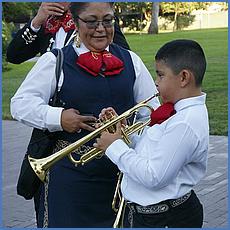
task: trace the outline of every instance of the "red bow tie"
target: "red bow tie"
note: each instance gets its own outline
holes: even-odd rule
[[[79,56],[76,61],[77,65],[78,65],[94,76],[98,76],[98,74],[101,74],[106,76],[119,74],[124,68],[124,64],[123,61],[118,58],[107,51],[104,51],[100,53],[93,52],[89,52],[79,55]]]
[[[171,103],[166,103],[160,106],[155,110],[153,110],[150,116],[151,117],[151,121],[149,125],[149,126],[153,126],[155,124],[160,124],[166,120],[171,116],[175,114],[177,112],[174,109],[174,105]]]
[[[76,28],[75,24],[72,18],[72,16],[70,12],[66,12],[63,16],[59,17],[55,16],[51,16],[50,19],[49,17],[45,23],[45,33],[49,33],[54,34],[58,31],[60,27],[64,27],[62,28],[67,32],[71,30]]]

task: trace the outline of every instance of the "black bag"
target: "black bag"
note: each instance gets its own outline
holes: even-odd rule
[[[25,155],[22,163],[18,180],[17,185],[17,194],[24,197],[26,200],[33,199],[34,195],[38,190],[40,186],[41,182],[31,167],[28,159],[28,155],[34,158],[42,158],[47,156],[51,154],[55,143],[54,135],[47,130],[43,130],[34,128],[32,132],[31,138],[27,148],[27,151]],[[50,101],[49,105],[55,106],[58,104],[57,100],[58,88],[58,84],[61,71],[63,62],[63,53],[61,49],[57,49],[57,57],[55,73],[57,82],[55,92],[53,97]]]

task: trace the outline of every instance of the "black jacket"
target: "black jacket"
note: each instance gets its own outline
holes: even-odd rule
[[[7,56],[7,61],[12,63],[15,64],[19,64],[34,57],[38,54],[42,54],[50,50],[54,41],[55,37],[55,35],[49,34],[45,34],[43,26],[36,34],[30,27],[31,21],[29,21],[23,28],[18,31],[10,43],[7,49],[6,58]],[[130,49],[128,44],[124,36],[121,31],[119,25],[118,20],[116,17],[115,24],[115,32],[113,41],[117,44],[123,47],[123,48]],[[69,31],[66,37],[65,41],[65,45],[73,33],[74,31],[75,30],[70,30],[72,31]]]

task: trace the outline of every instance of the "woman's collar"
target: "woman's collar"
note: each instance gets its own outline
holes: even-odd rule
[[[72,44],[74,45],[72,45],[74,49],[78,56],[85,53],[89,52],[90,50],[87,48],[86,47],[82,42],[80,46],[81,47],[76,47],[75,43]],[[109,51],[109,46],[108,46],[104,49],[107,51]]]

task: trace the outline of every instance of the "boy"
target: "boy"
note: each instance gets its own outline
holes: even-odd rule
[[[155,56],[157,77],[155,83],[162,99],[163,105],[151,114],[151,118],[154,120],[155,113],[164,113],[164,106],[174,105],[175,113],[171,111],[172,116],[165,120],[150,122],[154,125],[145,129],[142,135],[133,139],[132,148],[127,145],[122,139],[121,132],[121,125],[117,125],[117,130],[114,134],[103,132],[100,138],[97,139],[94,146],[100,149],[105,150],[105,154],[118,166],[123,175],[121,186],[122,193],[125,199],[127,204],[124,217],[124,227],[140,227],[144,228],[155,227],[180,227],[187,228],[194,227],[201,228],[203,221],[203,209],[202,205],[192,189],[201,179],[205,175],[207,164],[207,158],[209,139],[209,126],[207,109],[205,105],[206,94],[201,92],[201,86],[206,68],[206,62],[204,52],[197,42],[190,40],[174,40],[161,47]],[[102,111],[102,116],[105,116],[107,110],[112,110],[109,108]]]

